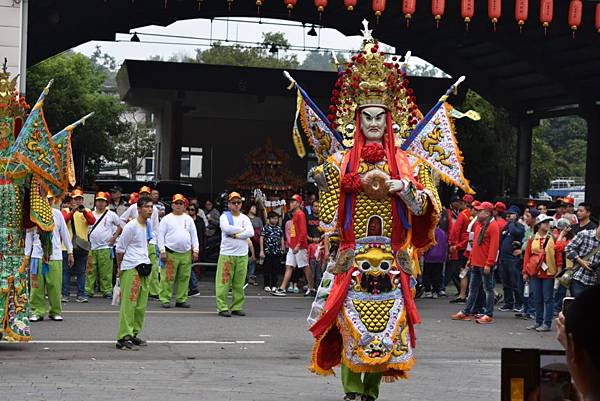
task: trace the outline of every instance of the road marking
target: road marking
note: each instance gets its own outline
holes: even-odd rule
[[[163,344],[186,345],[192,345],[215,344],[219,345],[226,344],[265,344],[265,341],[259,340],[249,340],[227,341],[205,340],[148,340],[147,343],[152,344]],[[116,340],[33,340],[28,343],[35,344],[114,344]]]
[[[180,311],[152,310],[148,310],[144,313],[149,314],[206,314],[210,314],[217,315],[217,311]],[[118,310],[63,310],[62,314],[118,314],[121,312]]]

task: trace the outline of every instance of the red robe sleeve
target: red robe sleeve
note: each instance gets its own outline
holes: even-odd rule
[[[88,210],[84,210],[83,215],[86,220],[86,223],[87,221],[88,225],[92,225],[95,224],[96,220],[96,219],[92,212]]]
[[[490,244],[487,257],[486,263],[486,267],[492,267],[496,264],[498,256],[500,238],[500,234],[499,227],[497,222],[492,222],[490,225],[486,234],[490,236]]]
[[[531,256],[532,248],[532,244],[533,238],[530,238],[527,243],[524,259],[523,266],[523,272],[527,274],[529,276],[535,275],[535,271],[533,274],[528,270],[529,260]]]

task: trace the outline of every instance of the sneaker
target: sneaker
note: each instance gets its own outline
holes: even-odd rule
[[[63,303],[69,303],[70,301],[70,297],[68,296],[62,296],[61,301]]]
[[[535,329],[537,333],[538,332],[548,332],[552,331],[551,327],[545,324],[543,324]]]
[[[41,316],[33,314],[33,315],[30,316],[29,321],[32,322],[38,322],[43,320],[44,319],[43,316]]]
[[[476,323],[481,324],[491,324],[495,322],[495,320],[493,317],[486,315],[485,315],[481,317],[477,319],[476,318]]]
[[[231,311],[232,316],[233,315],[240,316],[246,316],[245,312],[241,310],[233,310],[235,311]]]
[[[458,297],[450,301],[449,302],[449,303],[454,304],[466,304],[466,300],[467,299]]]
[[[432,298],[432,292],[428,291],[424,292],[424,293],[422,297],[425,298]]]
[[[468,315],[461,311],[457,313],[452,315],[451,314],[451,319],[454,320],[466,321],[470,321],[472,320],[471,316]]]
[[[232,315],[230,311],[226,310],[224,311],[223,311],[218,312],[218,315],[222,317],[231,317]]]
[[[188,291],[188,296],[191,297],[196,297],[200,295],[200,291],[196,288]]]
[[[304,294],[305,297],[308,297],[312,295],[312,290],[308,289],[307,288]]]
[[[108,293],[110,294],[104,294],[103,297],[105,299],[112,300],[113,296],[112,297],[112,293]]]
[[[134,345],[139,347],[140,346],[147,346],[147,341],[143,340],[140,338],[136,336],[134,336],[131,340],[131,341]]]
[[[165,303],[161,304],[162,308],[169,309],[167,308],[171,308],[171,307],[170,303]]]
[[[524,308],[522,307],[516,307],[516,305],[513,309],[513,311],[521,314],[524,312]]]
[[[507,305],[502,305],[498,310],[501,312],[508,312],[513,311],[513,307],[511,307]]]
[[[528,330],[536,330],[542,325],[534,324],[533,324],[528,326],[525,328]]]
[[[63,317],[60,315],[49,315],[49,319],[55,321],[63,321]]]
[[[157,295],[150,295],[152,294],[148,295],[148,299],[155,300],[159,300],[159,296]]]
[[[189,303],[185,302],[177,302],[175,305],[175,307],[182,308],[191,308],[191,305]]]
[[[116,344],[116,348],[120,350],[134,351],[138,351],[140,349],[132,342],[130,337],[126,337],[126,338],[119,340],[117,340]]]
[[[438,294],[440,298],[441,297],[447,298],[448,296],[446,292],[447,291],[442,290],[441,291],[440,290]]]
[[[294,289],[294,285],[291,283],[290,283],[287,288],[287,292],[289,293],[293,293]]]
[[[270,292],[272,291],[271,287],[267,286],[265,286],[264,289],[265,292]]]
[[[270,294],[274,295],[272,296],[276,296],[285,297],[287,295],[285,290],[281,289],[282,288],[278,288]]]
[[[297,294],[301,291],[300,290],[297,285],[298,284],[294,284],[293,289],[293,293]]]
[[[362,395],[361,400],[362,401],[375,401],[375,398],[372,397],[367,395]]]
[[[76,298],[76,302],[79,303],[87,303],[89,301],[88,297],[84,296],[79,296]]]
[[[431,298],[434,299],[438,299],[439,297],[438,293],[437,292],[433,292]]]
[[[362,398],[358,393],[346,393],[343,399],[343,401],[361,401],[361,397]]]
[[[256,279],[253,277],[249,277],[247,281],[248,284],[253,285],[257,285]]]

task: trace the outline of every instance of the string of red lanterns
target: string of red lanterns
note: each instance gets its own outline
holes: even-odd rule
[[[582,0],[570,0],[568,11],[568,24],[574,38],[582,23],[583,17],[583,5]],[[540,0],[539,19],[546,35],[548,29],[554,18],[554,0]],[[515,19],[521,32],[529,16],[529,0],[515,0]],[[502,13],[502,0],[487,0],[487,6],[488,16],[493,26],[494,32]],[[461,15],[468,31],[475,13],[475,0],[461,0]],[[445,0],[431,0],[431,11],[438,28],[445,11]],[[416,0],[402,0],[402,11],[408,28],[416,9]],[[387,0],[372,0],[372,9],[378,21],[385,10]],[[328,5],[328,0],[313,0],[319,14],[323,13]],[[595,30],[600,34],[600,2],[595,7]],[[343,0],[344,7],[350,12],[355,10],[358,0]],[[284,5],[288,11],[289,16],[299,0],[283,0]],[[260,9],[265,0],[254,0],[257,7],[257,15],[260,15]],[[226,0],[229,12],[235,0]],[[204,0],[197,0],[198,10],[201,10]],[[168,8],[168,0],[164,0],[164,7]]]

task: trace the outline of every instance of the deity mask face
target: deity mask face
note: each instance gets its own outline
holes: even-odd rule
[[[387,128],[386,111],[383,107],[375,106],[369,106],[360,110],[360,119],[361,131],[365,138],[369,140],[380,140],[383,136]]]

